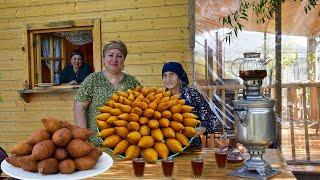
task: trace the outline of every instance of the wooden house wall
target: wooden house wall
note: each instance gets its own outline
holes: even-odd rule
[[[62,21],[101,18],[101,40],[103,44],[111,40],[122,40],[127,44],[129,52],[128,56],[125,62],[125,71],[137,77],[144,86],[161,86],[161,68],[164,62],[168,60],[174,60],[182,62],[190,77],[193,69],[191,60],[192,60],[189,44],[189,35],[188,0],[67,0],[39,0],[35,1],[27,0],[0,0],[0,95],[3,99],[0,103],[0,145],[7,151],[16,142],[27,138],[30,132],[34,130],[42,127],[41,118],[47,116],[53,116],[60,119],[73,122],[72,109],[74,92],[70,93],[59,93],[33,94],[29,103],[24,102],[20,97],[18,91],[22,89],[24,81],[28,78],[28,59],[25,47],[26,37],[26,25],[30,23],[57,22]]]

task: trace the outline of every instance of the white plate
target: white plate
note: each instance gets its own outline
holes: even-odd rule
[[[2,161],[1,166],[2,169],[6,174],[15,178],[22,179],[34,180],[47,179],[63,180],[70,179],[81,179],[90,177],[95,176],[106,171],[107,170],[111,167],[113,163],[113,159],[107,154],[103,153],[101,157],[99,159],[97,163],[92,169],[88,170],[81,171],[77,171],[71,174],[62,174],[60,173],[48,175],[43,175],[39,173],[28,172],[23,170],[22,168],[18,168],[13,166],[6,161],[6,160]]]

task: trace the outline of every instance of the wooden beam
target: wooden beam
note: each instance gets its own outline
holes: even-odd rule
[[[308,161],[310,161],[310,152],[309,141],[308,124],[308,120],[307,122],[308,116],[308,110],[306,106],[307,106],[306,88],[307,87],[303,87],[302,90],[303,90],[302,94],[303,102],[303,119],[304,123],[305,137],[305,146],[307,158]]]
[[[50,82],[53,83],[54,83],[54,59],[50,59]],[[49,57],[54,57],[54,53],[53,52],[54,48],[53,47],[54,45],[52,36],[50,36],[50,42],[49,40],[50,44],[50,52]]]
[[[292,93],[292,88],[288,88],[287,91],[287,105],[289,113],[288,111],[288,114],[287,112],[288,118],[290,121],[290,129],[292,152],[292,159],[295,160],[296,158],[295,145],[295,141],[294,137],[295,137],[294,131],[293,112],[293,106],[292,95],[291,91]]]
[[[86,19],[82,20],[78,20],[60,21],[55,22],[33,23],[27,24],[26,26],[28,30],[38,30],[47,29],[51,29],[51,31],[56,28],[58,32],[60,27],[61,28],[69,28],[85,26],[92,26],[93,24],[93,23],[92,19]]]
[[[47,33],[58,32],[73,31],[78,31],[91,30],[92,28],[92,26],[87,26],[89,27],[78,27],[66,28],[68,29],[64,28],[60,28],[56,29],[58,28],[54,29],[53,27],[53,29],[39,30],[33,30],[34,33],[41,34]]]
[[[30,62],[30,78],[29,80],[31,84],[31,87],[29,88],[33,88],[35,85],[35,57],[34,52],[35,54],[34,41],[35,43],[34,35],[31,31],[28,35],[29,40],[29,44],[30,50],[28,47],[28,51],[30,54],[30,59],[28,59]]]
[[[93,59],[94,71],[98,71],[102,70],[102,54],[101,47],[102,49],[101,42],[101,20],[99,19],[94,19],[93,22],[94,25],[92,30],[93,42]]]
[[[224,89],[222,89],[221,92],[222,104],[221,102],[222,111],[222,115],[223,113],[222,119],[225,124],[227,124],[226,116],[223,115],[227,115],[226,112],[226,103],[227,105],[226,100],[226,90]],[[223,124],[222,133],[224,133],[225,129],[225,127]]]
[[[65,49],[64,45],[65,47],[64,43],[65,39],[63,38],[61,38],[61,58],[62,60],[61,65],[61,69],[63,69],[66,65],[66,61],[67,61],[66,57],[66,53]]]
[[[282,5],[281,1],[276,7],[275,12],[275,60],[276,58],[275,65],[276,73],[275,77],[276,81],[275,80],[276,100],[276,113],[275,111],[277,117],[281,118],[282,108],[282,98],[281,79],[281,37],[282,33],[281,20],[281,3]],[[281,123],[277,122],[277,139],[275,143],[275,147],[281,149]]]
[[[318,102],[318,107],[320,110],[320,89],[318,86],[317,90],[318,98],[317,96]],[[317,118],[318,124],[317,128],[316,131],[317,134],[320,126],[320,111],[318,114],[318,118],[317,116],[318,120]]]
[[[195,47],[195,0],[189,0],[189,9],[188,13],[189,17],[189,47],[193,50]]]
[[[205,47],[204,51],[205,55],[204,53],[205,66],[204,64],[205,72],[205,77],[206,85],[211,85],[209,84],[208,83],[208,48],[207,39],[205,39],[204,42],[204,49]]]
[[[36,76],[37,74],[36,78],[36,82],[38,83],[42,83],[42,75],[41,71],[42,73],[41,62],[41,39],[39,34],[37,34],[36,37],[36,61],[37,63]]]

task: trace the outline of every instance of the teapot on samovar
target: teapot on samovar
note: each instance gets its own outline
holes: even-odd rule
[[[243,97],[233,101],[235,122],[235,131],[236,141],[242,144],[247,148],[250,155],[250,158],[245,161],[244,165],[241,169],[231,172],[231,175],[245,177],[258,178],[260,177],[267,178],[278,173],[278,170],[272,169],[268,162],[263,159],[263,154],[265,153],[265,149],[269,147],[276,139],[276,121],[274,109],[275,101],[272,99],[265,97],[261,92],[262,81],[267,75],[265,60],[260,59],[260,53],[244,53],[244,58],[238,58],[237,60],[239,64],[239,77],[241,77],[245,86],[243,93]]]

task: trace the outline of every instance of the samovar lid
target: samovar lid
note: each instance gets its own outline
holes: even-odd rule
[[[233,106],[234,104],[235,108],[244,107],[244,106],[250,108],[273,108],[275,104],[275,100],[267,98],[254,99],[250,100],[245,99],[241,98],[242,99],[234,100],[233,101]]]

